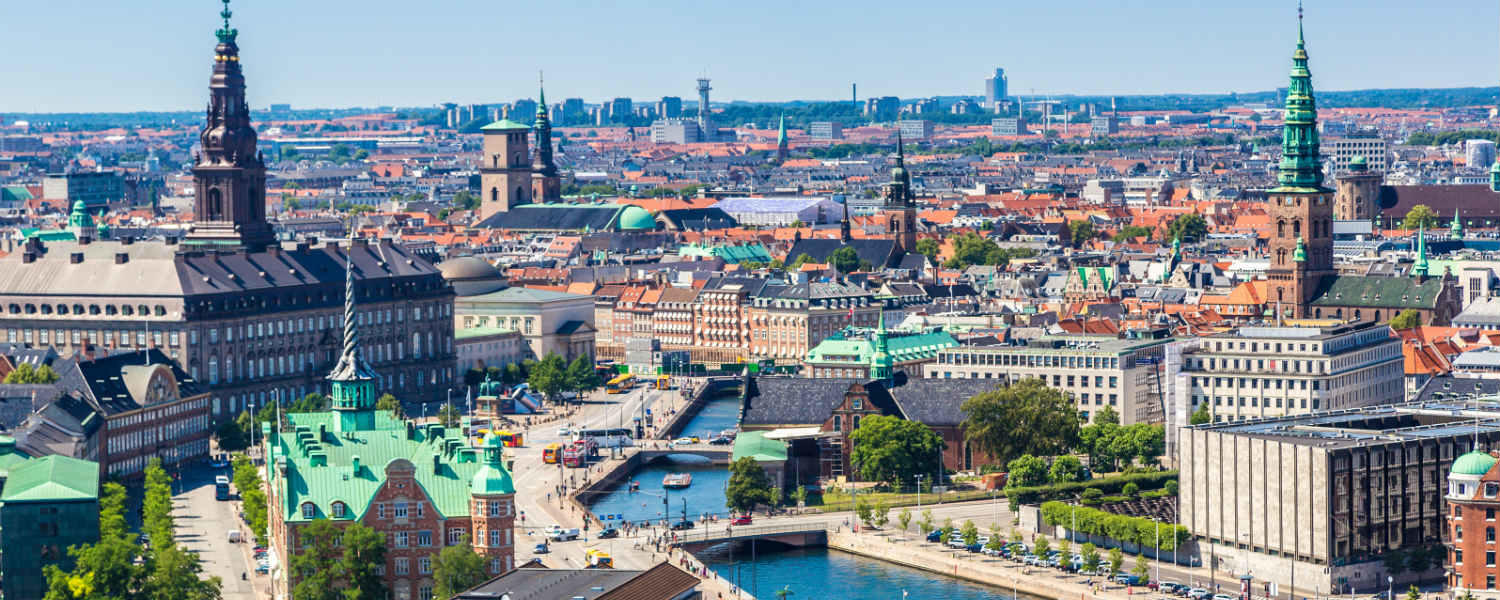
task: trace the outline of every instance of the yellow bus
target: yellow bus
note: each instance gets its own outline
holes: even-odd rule
[[[635,377],[630,374],[622,374],[607,382],[607,394],[618,394],[627,392],[635,385]]]
[[[667,390],[671,388],[670,375],[661,374],[656,378],[655,389],[660,390]]]
[[[543,462],[549,464],[556,464],[561,458],[563,444],[559,443],[552,443],[545,446],[543,453]]]

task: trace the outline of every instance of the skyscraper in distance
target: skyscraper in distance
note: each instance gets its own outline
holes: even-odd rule
[[[1003,68],[996,68],[993,76],[985,79],[984,88],[985,107],[993,110],[996,106],[998,102],[1004,102],[1007,96],[1008,91],[1007,87],[1008,81],[1005,75]]]

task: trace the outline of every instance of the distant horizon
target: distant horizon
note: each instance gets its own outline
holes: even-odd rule
[[[1285,86],[1297,29],[1295,0],[1244,5],[1175,0],[1135,3],[1086,0],[1066,13],[1038,4],[962,2],[919,13],[893,0],[853,4],[775,0],[755,11],[682,0],[598,5],[578,0],[508,6],[448,0],[417,8],[390,0],[304,3],[291,0],[239,0],[232,5],[252,106],[350,107],[496,103],[536,97],[538,71],[545,71],[549,96],[599,103],[618,96],[652,102],[664,95],[696,100],[693,79],[712,78],[715,97],[750,103],[848,100],[850,83],[858,84],[859,96],[929,97],[923,89],[975,95],[995,68],[1005,68],[1012,97],[1109,97],[1259,93]],[[205,102],[220,5],[208,0],[160,0],[147,11],[132,3],[5,3],[0,18],[14,25],[0,40],[0,51],[26,59],[0,64],[0,77],[11,84],[0,104],[0,114],[115,113],[191,111]],[[1482,89],[1500,80],[1496,35],[1500,9],[1495,3],[1412,3],[1399,0],[1307,0],[1305,29],[1315,90]]]

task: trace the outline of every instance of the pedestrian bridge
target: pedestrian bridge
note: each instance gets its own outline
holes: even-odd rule
[[[766,525],[730,526],[722,522],[705,524],[699,523],[700,527],[692,530],[680,531],[674,545],[690,551],[729,542],[752,541],[774,542],[794,547],[823,546],[827,544],[827,533],[834,523],[821,521]]]

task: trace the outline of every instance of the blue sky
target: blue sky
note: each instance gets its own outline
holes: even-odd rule
[[[534,0],[529,2],[457,0],[239,0],[233,7],[254,108],[284,102],[298,107],[419,106],[445,102],[496,102],[534,96],[536,72],[545,69],[550,100],[581,96],[591,103],[620,95],[648,101],[667,94],[693,98],[693,80],[706,72],[713,80],[715,100],[846,99],[854,81],[861,96],[979,94],[982,78],[996,66],[1006,68],[1013,92],[1107,94],[1260,91],[1284,85],[1295,33],[1295,4],[1289,1],[1115,0],[949,2],[790,0],[733,1],[719,0]],[[7,33],[0,37],[0,112],[195,110],[204,105],[219,4],[211,0],[3,0],[0,15]],[[1500,81],[1500,5],[1478,0],[1308,0],[1306,26],[1315,86],[1319,89],[1488,86]]]

